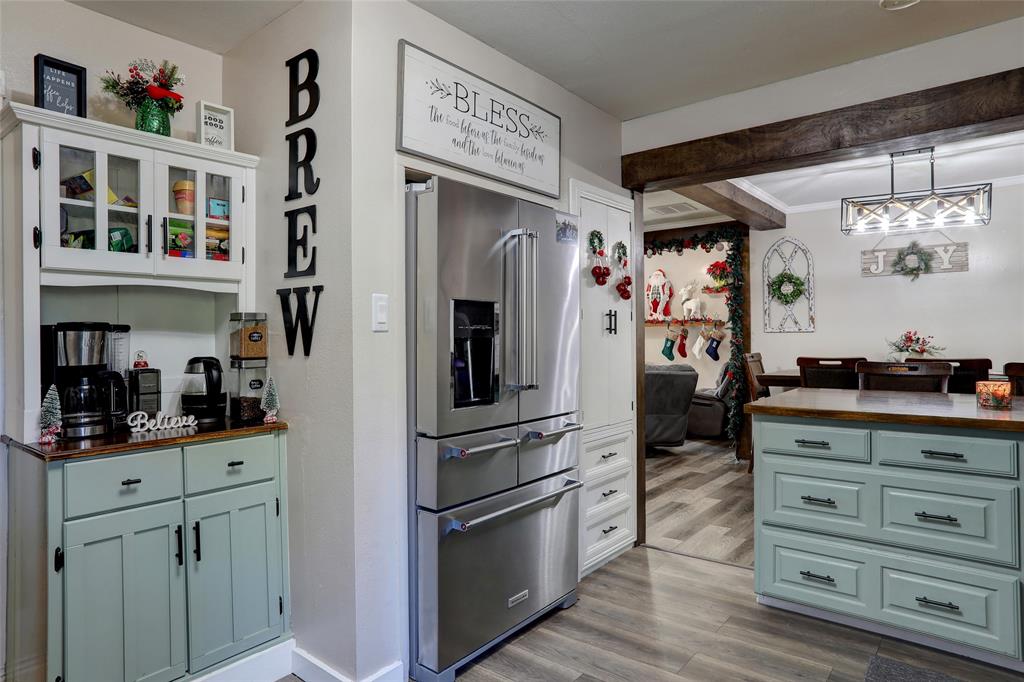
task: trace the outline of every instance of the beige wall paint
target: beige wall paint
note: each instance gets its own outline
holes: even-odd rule
[[[134,115],[110,95],[102,93],[99,78],[108,70],[126,75],[128,61],[134,58],[148,57],[157,61],[166,59],[179,65],[187,81],[178,89],[184,95],[184,109],[171,120],[173,137],[191,140],[195,137],[197,103],[202,100],[220,103],[222,98],[222,59],[220,55],[130,25],[61,0],[3,0],[2,19],[0,23],[0,66],[6,74],[7,94],[13,101],[32,104],[34,96],[34,56],[40,52],[87,68],[87,113],[89,118],[126,126],[134,125]],[[236,139],[236,148],[247,151]]]
[[[289,422],[289,518],[293,623],[297,645],[350,678],[360,679],[356,674],[356,629],[354,526],[353,416],[352,281],[347,262],[351,254],[350,52],[351,4],[347,2],[306,2],[289,11],[224,56],[225,104],[236,109],[236,146],[262,157],[257,170],[257,245],[253,252],[258,260],[257,309],[269,312],[270,371],[279,387],[283,418]],[[317,132],[318,150],[312,166],[321,183],[316,194],[285,203],[288,182],[286,128],[288,113],[288,72],[284,61],[310,47],[319,53],[320,104],[315,116],[287,129],[288,133],[309,125]],[[311,356],[303,357],[300,337],[295,356],[288,357],[277,288],[325,285],[319,304]],[[316,203],[319,230],[309,238],[317,250],[317,277],[284,279],[287,261],[285,210]],[[257,103],[251,93],[261,93]]]
[[[1024,212],[1024,184],[998,185],[993,190],[993,218],[989,226],[945,230],[950,239],[969,242],[969,272],[922,275],[916,282],[900,276],[860,277],[860,252],[878,244],[879,236],[845,236],[840,232],[838,210],[789,214],[785,231],[751,232],[751,349],[762,353],[766,369],[794,367],[797,356],[863,356],[871,360],[885,360],[886,342],[909,328],[933,335],[937,344],[947,346],[946,357],[991,357],[998,372],[1006,361],[1024,361],[1024,233],[1020,219]],[[763,323],[763,285],[762,262],[767,249],[781,236],[795,236],[809,248],[815,261],[816,327],[814,333],[765,333]],[[914,236],[923,245],[949,243],[939,232],[930,232]],[[902,247],[911,241],[909,236],[892,236],[883,242],[881,248]]]

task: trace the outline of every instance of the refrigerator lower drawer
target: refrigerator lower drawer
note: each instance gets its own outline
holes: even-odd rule
[[[418,511],[418,603],[419,663],[437,672],[445,669],[570,592],[576,587],[578,570],[579,481],[575,470],[441,513]]]

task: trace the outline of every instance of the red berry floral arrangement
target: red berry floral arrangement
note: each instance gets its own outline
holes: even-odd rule
[[[137,59],[129,62],[129,74],[127,78],[109,71],[101,79],[104,91],[114,95],[130,110],[136,112],[136,129],[170,136],[170,117],[183,109],[182,95],[174,91],[175,87],[184,83],[184,77],[180,74],[178,66],[165,60],[158,65],[150,59]]]
[[[591,273],[595,280],[595,284],[599,286],[604,286],[607,282],[608,278],[611,274],[611,269],[608,264],[608,259],[605,250],[605,238],[602,232],[598,230],[593,230],[588,235],[588,246],[591,253],[591,260],[594,264],[591,268]]]

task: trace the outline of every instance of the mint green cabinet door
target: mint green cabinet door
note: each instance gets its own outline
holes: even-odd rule
[[[273,481],[186,499],[185,503],[188,553],[190,671],[194,673],[279,635],[282,630],[281,600],[282,560],[280,526],[276,503],[277,485]]]
[[[182,508],[179,500],[65,523],[64,609],[65,621],[65,679],[72,681],[168,682],[186,674],[186,624],[185,567],[179,564],[179,538],[182,531]]]

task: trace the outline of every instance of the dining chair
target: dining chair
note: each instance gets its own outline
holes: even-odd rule
[[[763,386],[757,381],[757,376],[765,373],[761,353],[746,353],[743,355],[750,402],[755,401],[763,397],[768,397],[770,394],[768,387]]]
[[[953,372],[953,366],[947,362],[930,362],[926,363],[910,362],[859,362],[856,366],[860,390],[879,390],[948,393],[949,379]]]
[[[861,357],[826,358],[822,357],[797,357],[797,365],[800,371],[801,386],[811,388],[859,389],[859,381],[856,367],[859,362],[864,362],[868,359]]]
[[[1011,391],[1013,396],[1024,396],[1024,362],[1011,362],[1005,364],[1003,368],[1003,372],[1008,378],[1012,385]]]
[[[976,382],[988,380],[990,371],[993,367],[992,360],[985,358],[955,359],[922,358],[905,360],[909,362],[932,363],[946,362],[953,366],[953,374],[950,378],[948,390],[950,393],[971,394],[976,394]]]

